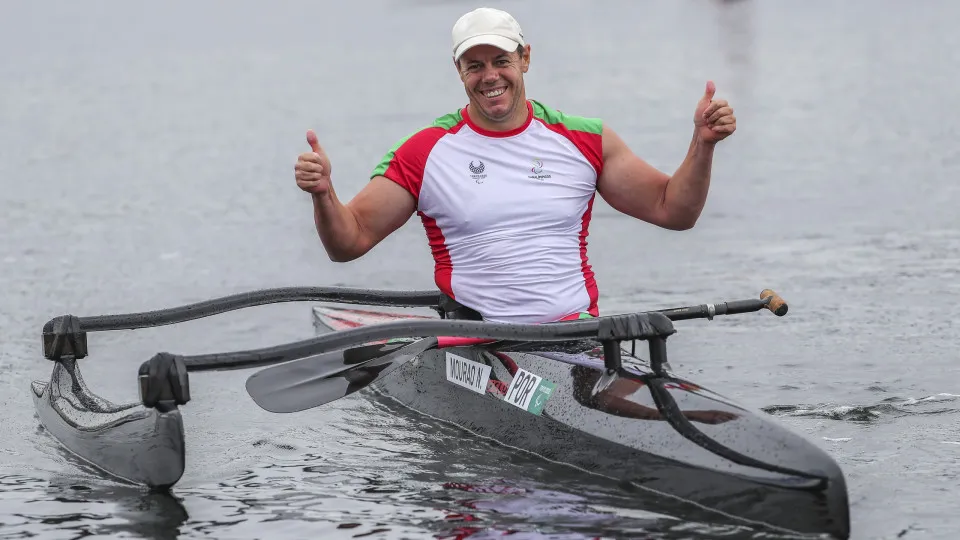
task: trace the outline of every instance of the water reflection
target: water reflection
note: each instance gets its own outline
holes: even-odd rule
[[[177,496],[167,493],[156,493],[134,487],[104,483],[91,483],[82,478],[60,475],[47,479],[18,475],[0,476],[0,492],[7,492],[5,499],[8,503],[17,501],[9,495],[19,493],[26,495],[14,506],[5,505],[5,510],[0,515],[5,537],[42,535],[53,530],[73,532],[76,538],[92,535],[131,536],[153,540],[174,540],[180,536],[182,527],[189,520],[189,515],[181,500]]]
[[[600,383],[603,373],[603,349],[581,342],[579,351],[575,343],[566,344],[566,351],[560,348],[544,351],[542,346],[537,347],[538,354],[572,364],[573,396],[582,405],[618,416],[646,420],[667,421],[652,401],[642,377],[651,373],[645,364],[627,363],[624,372],[613,381]],[[739,413],[732,411],[739,408],[695,384],[677,379],[665,379],[660,382],[664,389],[676,393],[674,398],[687,420],[712,425],[725,423],[740,417]],[[506,354],[494,352],[494,356],[507,368],[511,375],[517,371],[517,364]],[[722,403],[729,410],[709,409],[696,409],[685,406],[692,402],[699,404]],[[598,384],[607,385],[598,389]],[[631,350],[632,357],[636,350]],[[650,401],[650,406],[643,402]]]
[[[627,376],[618,377],[599,392],[593,393],[603,374],[595,369],[575,365],[572,369],[574,388],[574,398],[583,405],[618,416],[646,420],[666,420],[658,409],[641,403],[640,399],[647,397],[646,385],[643,381]],[[714,425],[732,421],[740,416],[736,413],[716,409],[698,410],[685,409],[680,411],[690,421]],[[680,381],[664,383],[665,388],[681,391],[689,391],[697,389]]]

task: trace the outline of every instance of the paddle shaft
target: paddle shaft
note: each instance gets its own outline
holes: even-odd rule
[[[716,304],[704,304],[693,306],[658,310],[673,321],[703,318],[710,319],[718,315],[731,315],[759,311],[767,308],[778,316],[787,314],[788,306],[778,294],[766,288],[761,294],[761,298],[723,302]]]
[[[710,319],[717,315],[730,315],[758,311],[765,307],[761,300],[753,299],[727,302],[716,304],[703,304],[699,305],[661,310],[659,312],[664,314],[670,319],[674,321],[705,318]]]

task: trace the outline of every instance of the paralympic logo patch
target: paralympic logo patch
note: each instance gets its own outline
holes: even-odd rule
[[[479,160],[479,165],[474,165],[472,160],[468,166],[471,172],[475,174],[479,174],[483,172],[485,170],[485,166],[483,162]]]
[[[533,174],[528,176],[529,178],[537,180],[543,180],[551,178],[551,174],[543,174],[544,162],[540,159],[533,159],[533,167],[530,169]]]
[[[482,160],[478,160],[479,165],[475,165],[473,161],[471,160],[468,166],[469,169],[472,174],[470,176],[476,183],[481,184],[487,175],[484,174],[485,166]]]

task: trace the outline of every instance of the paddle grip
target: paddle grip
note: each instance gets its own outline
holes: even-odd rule
[[[766,304],[766,308],[768,309],[778,316],[784,316],[788,311],[788,306],[784,299],[772,290],[770,289],[764,289],[760,294],[760,299],[765,300],[770,299]]]

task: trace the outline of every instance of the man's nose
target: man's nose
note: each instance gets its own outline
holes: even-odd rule
[[[495,82],[499,79],[500,75],[498,70],[491,66],[484,68],[483,77],[482,79],[484,83],[488,83]]]

